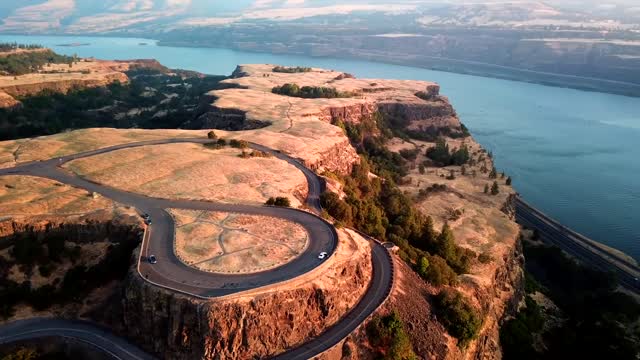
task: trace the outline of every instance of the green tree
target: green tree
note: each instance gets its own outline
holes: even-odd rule
[[[436,241],[436,253],[450,263],[454,259],[457,257],[457,250],[453,233],[449,225],[445,223]]]
[[[509,175],[509,177],[507,177],[506,182],[505,182],[507,186],[511,186],[512,184],[512,179]]]
[[[419,164],[418,169],[419,169],[419,173],[421,174],[425,174],[425,168],[424,164]]]
[[[484,189],[484,194],[488,194],[489,192],[489,185],[487,184],[485,184]]]
[[[429,267],[429,263],[428,259],[424,256],[422,257],[421,257],[418,263],[417,271],[420,276],[425,277],[427,273]]]
[[[217,136],[215,132],[213,131],[209,131],[207,135],[208,139],[214,140],[217,139]]]
[[[470,341],[476,337],[482,324],[482,320],[476,310],[466,301],[461,293],[455,290],[445,289],[435,296],[434,303],[438,319],[444,326],[450,334],[458,339],[460,347],[465,347]]]
[[[451,267],[447,263],[444,259],[437,255],[427,257],[428,262],[428,266],[423,274],[419,274],[427,281],[435,286],[454,285],[457,283],[457,275]]]

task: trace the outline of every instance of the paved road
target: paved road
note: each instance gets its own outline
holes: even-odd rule
[[[173,143],[210,143],[209,139],[188,139],[184,138],[148,141],[114,146],[49,160],[26,163],[12,168],[0,169],[0,175],[27,175],[47,178],[100,194],[117,202],[135,207],[142,213],[151,214],[153,223],[143,244],[138,266],[140,274],[155,285],[202,298],[219,297],[280,282],[297,277],[312,270],[322,262],[316,255],[323,251],[332,254],[337,246],[337,235],[334,227],[319,217],[307,212],[294,209],[236,204],[225,204],[202,201],[176,200],[153,198],[97,184],[71,174],[60,168],[62,164],[77,159],[133,147]],[[173,247],[174,225],[172,217],[165,211],[169,208],[218,211],[277,217],[298,223],[308,231],[310,239],[308,248],[298,258],[278,268],[258,273],[237,275],[208,273],[186,266],[175,256]],[[361,323],[386,299],[392,286],[393,266],[387,250],[373,241],[373,276],[369,287],[360,303],[349,312],[343,320],[312,341],[282,356],[286,359],[311,357],[331,347],[346,336]],[[257,144],[251,144],[252,148],[267,152],[297,167],[306,177],[308,184],[307,206],[315,213],[321,212],[319,197],[325,185],[315,173],[301,164],[301,162],[286,155]],[[153,265],[143,260],[152,253],[159,261]]]
[[[608,272],[612,272],[616,275],[622,286],[636,293],[640,294],[640,269],[637,265],[618,255],[604,250],[591,243],[587,238],[567,228],[526,203],[523,199],[517,198],[516,203],[516,219],[520,224],[533,229],[537,229],[542,240],[556,246],[589,265],[602,271]]]
[[[153,358],[135,346],[123,339],[112,334],[107,330],[94,324],[84,321],[40,318],[32,318],[34,319],[22,320],[10,323],[0,327],[0,345],[22,341],[33,340],[41,338],[59,337],[72,339],[87,344],[97,350],[109,355],[115,359],[147,360]]]

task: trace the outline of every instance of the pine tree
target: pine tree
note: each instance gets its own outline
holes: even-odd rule
[[[506,180],[506,184],[507,186],[511,186],[512,182],[512,178],[510,177],[509,176]]]
[[[488,184],[485,184],[484,191],[485,194],[488,194],[489,192],[489,188]]]
[[[497,181],[494,181],[494,182],[491,189],[491,194],[493,195],[497,195],[499,192],[499,187]]]
[[[493,167],[490,173],[489,178],[492,179],[496,179],[497,177],[497,171],[495,167]]]
[[[436,246],[436,253],[449,262],[453,262],[456,258],[456,248],[455,243],[454,236],[451,229],[447,223],[445,223],[440,234],[437,239]]]

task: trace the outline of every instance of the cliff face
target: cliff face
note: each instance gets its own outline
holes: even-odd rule
[[[341,232],[338,250],[327,263],[298,279],[246,294],[224,299],[202,300],[170,292],[148,284],[132,271],[127,281],[121,305],[122,318],[117,321],[122,324],[116,330],[132,339],[148,351],[164,358],[179,359],[243,359],[260,358],[277,354],[296,346],[321,333],[328,327],[337,322],[349,309],[353,307],[365,291],[370,280],[371,270],[370,248],[365,241]]]
[[[234,109],[227,109],[211,106],[206,112],[196,118],[196,119],[185,124],[185,128],[194,129],[218,129],[232,131],[249,130],[262,128],[271,125],[270,122],[248,119],[245,111]]]
[[[44,219],[34,218],[6,219],[0,221],[0,249],[9,246],[15,234],[24,233],[32,235],[41,239],[45,239],[50,235],[64,235],[64,238],[68,241],[79,243],[86,243],[100,241],[104,239],[120,239],[125,240],[131,238],[132,234],[139,234],[141,231],[137,219],[133,218],[115,222],[110,220],[88,218],[81,220],[60,216],[55,216]]]
[[[3,86],[2,90],[12,96],[16,97],[34,95],[46,90],[67,94],[71,90],[81,88],[101,87],[117,81],[123,83],[127,83],[129,80],[126,74],[122,73],[110,73],[99,79],[76,79],[64,80],[64,79],[21,84],[17,85],[11,85]]]
[[[358,163],[360,159],[357,153],[352,146],[348,139],[342,141],[335,144],[334,146],[319,153],[315,159],[311,160],[303,160],[304,165],[319,174],[328,171],[343,175],[347,175],[351,173],[354,165]]]

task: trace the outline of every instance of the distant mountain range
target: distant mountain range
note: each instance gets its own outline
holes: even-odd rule
[[[11,2],[4,0],[0,5],[0,34],[64,34],[130,36],[156,39],[162,45],[227,48],[260,52],[364,59],[455,72],[640,96],[640,3],[636,0],[439,0],[182,0],[24,0]]]
[[[22,0],[13,2],[3,1],[0,5],[0,32],[23,33],[72,33],[157,32],[241,23],[272,21],[282,22],[301,21],[358,24],[366,28],[369,24],[361,22],[365,16],[402,16],[404,23],[423,27],[440,26],[472,26],[517,28],[522,27],[543,27],[547,26],[606,29],[640,29],[640,5],[634,0],[611,0],[604,2],[592,0],[507,1],[485,0],[470,2],[451,0],[416,1],[412,0],[375,0],[371,1],[351,0],[239,0],[235,1],[205,0]]]

